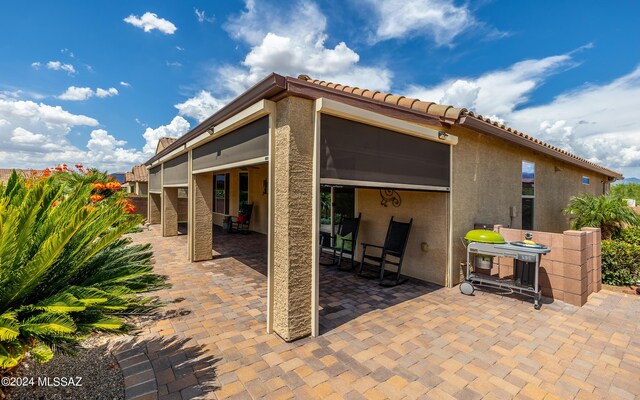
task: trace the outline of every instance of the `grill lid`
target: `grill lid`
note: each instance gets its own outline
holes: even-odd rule
[[[488,243],[497,244],[501,244],[506,243],[502,235],[497,232],[491,230],[479,229],[469,231],[465,236],[465,239],[470,242]]]

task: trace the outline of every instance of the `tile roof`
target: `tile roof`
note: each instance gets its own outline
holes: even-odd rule
[[[465,118],[470,118],[475,119],[493,126],[505,132],[529,141],[537,145],[553,151],[562,155],[573,159],[581,163],[587,164],[601,171],[606,175],[622,179],[622,174],[616,171],[610,170],[560,148],[551,145],[524,133],[500,123],[468,110],[465,108],[460,108],[449,105],[439,104],[387,93],[354,87],[313,79],[307,75],[299,75],[298,79],[314,84],[340,91],[396,106],[402,107],[423,113],[446,121],[459,122]]]
[[[161,137],[158,142],[156,150],[156,154],[172,144],[177,140],[177,138],[163,137]]]
[[[12,173],[13,169],[14,168],[10,168],[6,169],[0,169],[0,183],[3,182],[7,182]],[[20,169],[15,169],[17,173],[23,176],[24,177],[28,177],[32,175],[32,170]]]
[[[148,172],[145,165],[141,164],[133,167],[131,172],[125,172],[125,182],[148,182]]]

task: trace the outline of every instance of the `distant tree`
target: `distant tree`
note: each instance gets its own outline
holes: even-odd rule
[[[568,206],[562,211],[572,219],[572,229],[580,229],[584,227],[595,227],[601,229],[603,239],[610,239],[613,234],[617,232],[625,225],[636,226],[640,225],[640,216],[633,211],[620,196],[614,194],[610,194],[598,196],[593,196],[586,194],[570,198]]]
[[[634,183],[628,183],[624,184],[611,185],[611,193],[616,195],[624,199],[633,199],[640,202],[640,184]]]

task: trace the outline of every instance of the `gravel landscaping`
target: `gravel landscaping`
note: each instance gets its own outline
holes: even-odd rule
[[[29,382],[28,386],[14,387],[9,390],[6,398],[14,400],[52,400],[81,399],[104,400],[117,400],[124,399],[123,377],[117,362],[110,352],[110,341],[115,337],[111,335],[95,335],[82,342],[81,347],[75,356],[57,355],[49,363],[39,364],[29,360],[22,365],[15,375],[21,378],[34,378],[33,385]],[[44,386],[38,385],[38,379]],[[77,377],[81,378],[78,383]]]

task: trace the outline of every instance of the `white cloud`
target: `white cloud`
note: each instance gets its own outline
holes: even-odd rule
[[[175,48],[179,51],[184,51],[184,48],[180,46],[176,46]]]
[[[39,70],[42,65],[40,62],[34,62],[31,64],[32,68],[33,68],[37,70],[38,68]]]
[[[406,0],[399,2],[384,0],[365,0],[364,3],[370,5],[376,17],[377,26],[374,33],[374,41],[402,38],[411,35],[430,35],[438,46],[451,45],[457,36],[478,24],[466,5],[456,6],[452,0]]]
[[[190,124],[187,120],[180,116],[176,116],[168,125],[159,126],[158,128],[146,128],[143,136],[146,142],[142,151],[147,159],[154,155],[158,142],[161,137],[169,137],[176,138],[181,136],[189,130]]]
[[[63,54],[69,55],[68,56],[71,58],[75,58],[75,56],[73,52],[66,48],[64,48],[59,51]]]
[[[59,107],[28,101],[0,99],[0,133],[0,141],[3,145],[0,150],[0,163],[4,167],[31,168],[42,168],[64,162],[73,165],[74,161],[83,163],[82,152],[69,143],[67,136],[72,128],[82,126],[95,126],[99,124],[96,119],[83,115],[73,114]]]
[[[173,23],[165,19],[158,17],[156,13],[147,12],[140,17],[139,17],[132,14],[123,20],[125,22],[142,29],[146,32],[149,32],[156,29],[165,34],[174,34],[177,28]]]
[[[80,87],[70,86],[65,92],[57,97],[62,100],[75,101],[83,101],[95,96],[102,98],[118,95],[118,90],[112,87],[108,89],[97,88],[95,91],[88,87]]]
[[[432,87],[411,86],[403,92],[408,96],[468,108],[482,115],[506,124],[516,129],[604,166],[621,171],[626,175],[640,177],[640,120],[637,116],[640,108],[640,67],[629,73],[609,83],[596,85],[588,84],[560,95],[548,103],[534,106],[525,106],[534,91],[551,75],[574,67],[578,64],[571,57],[578,51],[592,47],[588,45],[563,55],[519,62],[505,69],[488,72],[478,77],[451,79]]]
[[[57,126],[67,129],[71,126],[83,125],[92,126],[98,125],[98,121],[92,118],[82,115],[73,114],[63,109],[59,106],[52,106],[41,103],[37,103],[30,101],[16,101],[0,99],[0,118],[11,121],[42,123],[47,127],[55,128]]]
[[[229,20],[225,27],[233,38],[243,41],[251,47],[240,67],[227,65],[216,69],[217,88],[221,87],[225,89],[227,95],[237,95],[272,72],[287,75],[309,74],[316,79],[327,80],[379,90],[390,90],[392,74],[385,66],[361,66],[359,55],[344,42],[339,42],[333,46],[327,46],[326,19],[316,4],[310,1],[301,0],[286,13],[266,2],[258,2],[247,0],[245,11]]]
[[[97,88],[95,92],[95,95],[100,98],[109,97],[111,97],[119,94],[118,90],[112,87],[108,89]]]
[[[597,163],[622,171],[629,176],[640,176],[640,121],[637,116],[640,108],[640,66],[633,71],[607,84],[595,85],[587,85],[572,91],[562,94],[547,104],[516,110],[507,117],[509,123],[515,127],[550,143],[564,148]]]
[[[177,116],[167,125],[146,129],[142,135],[146,142],[143,149],[127,148],[127,141],[120,139],[103,129],[93,129],[85,147],[75,145],[69,141],[68,136],[76,126],[98,126],[98,121],[87,116],[73,114],[59,107],[25,101],[0,99],[0,143],[4,143],[0,149],[0,167],[29,168],[41,169],[65,163],[72,165],[79,163],[104,170],[115,171],[128,170],[134,165],[144,162],[154,154],[158,139],[163,136],[174,137],[180,136],[189,130],[190,124],[182,116]]]
[[[179,114],[185,116],[193,118],[199,122],[203,121],[225,105],[230,99],[221,100],[213,97],[210,92],[203,90],[193,97],[182,103],[176,104],[175,107],[179,110]]]
[[[131,87],[131,84],[127,82],[123,81],[120,81],[120,85],[124,87],[128,87],[127,88]]]
[[[40,143],[46,139],[44,135],[40,134],[36,134],[20,127],[18,127],[13,130],[13,134],[10,140],[15,143],[28,144],[33,144]]]
[[[172,62],[166,61],[166,65],[170,67],[175,67],[177,68],[182,67],[182,63],[176,61]]]
[[[199,23],[207,22],[212,23],[215,21],[215,17],[207,17],[205,11],[194,8],[194,12]]]
[[[80,87],[70,86],[65,92],[57,97],[62,100],[77,101],[82,101],[86,100],[94,95],[93,89],[86,87]]]
[[[570,55],[559,55],[536,60],[527,60],[519,62],[503,70],[492,71],[478,77],[451,79],[433,87],[411,86],[403,92],[409,97],[415,97],[423,100],[463,107],[473,110],[483,115],[504,118],[521,104],[527,101],[531,93],[548,77],[552,74],[575,65],[572,61]]]
[[[48,69],[52,70],[61,71],[65,71],[69,74],[71,75],[76,73],[76,71],[73,65],[71,64],[64,63],[59,61],[49,61],[46,65]]]

